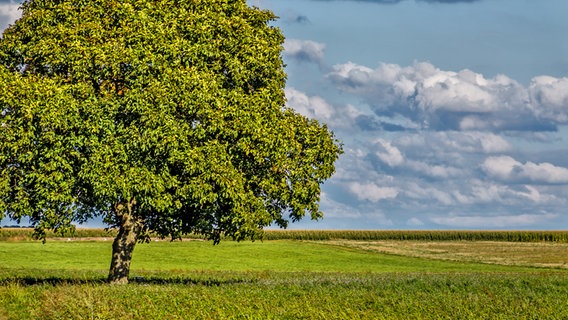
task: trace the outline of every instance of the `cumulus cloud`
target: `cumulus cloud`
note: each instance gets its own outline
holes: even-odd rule
[[[335,129],[350,128],[355,120],[356,119],[364,114],[351,105],[335,106],[329,103],[323,98],[319,96],[310,96],[303,92],[291,87],[285,88],[285,93],[287,100],[287,106],[293,109],[299,113],[309,118],[318,120],[329,125]]]
[[[532,79],[529,89],[529,94],[536,113],[540,117],[564,124],[568,123],[568,78],[556,78],[548,76],[540,76]]]
[[[568,168],[559,167],[549,163],[539,163],[541,164],[530,162],[522,163],[509,156],[495,156],[486,159],[481,166],[484,172],[491,177],[510,182],[528,182],[540,184],[568,184]]]
[[[443,218],[437,213],[461,211],[476,216],[506,216],[519,212],[548,210],[553,211],[566,202],[561,190],[564,186],[557,184],[542,184],[543,179],[540,173],[540,179],[506,180],[490,176],[481,165],[488,159],[502,157],[493,155],[491,151],[510,148],[505,142],[503,147],[483,147],[480,141],[487,137],[494,137],[493,133],[455,132],[424,132],[424,134],[411,134],[416,137],[425,136],[423,140],[414,139],[413,144],[401,143],[408,134],[404,133],[398,138],[381,137],[372,139],[368,143],[352,145],[346,149],[338,164],[338,173],[330,181],[333,191],[333,197],[337,202],[333,206],[344,211],[359,212],[358,220],[367,219],[366,214],[372,211],[378,203],[384,212],[399,212],[388,216],[397,227],[411,226],[416,227],[433,225],[430,217]],[[461,221],[450,214],[450,218],[445,225],[465,227],[468,219]],[[332,207],[325,207],[335,217],[339,217],[340,213]],[[413,150],[428,140],[423,149]],[[436,147],[436,151],[426,152],[431,146]],[[516,225],[504,223],[503,227],[514,227]],[[479,177],[479,172],[484,172],[486,177]],[[540,163],[539,169],[547,168]],[[564,188],[564,193],[568,193],[568,188]],[[460,141],[467,142],[460,145]]]
[[[333,107],[322,98],[318,96],[309,96],[303,92],[299,91],[294,88],[285,88],[285,94],[288,101],[288,106],[294,109],[301,114],[307,117],[327,122],[327,121],[332,119],[335,115]]]
[[[461,175],[462,170],[448,165],[430,164],[420,161],[407,161],[407,167],[412,170],[416,172],[432,178],[440,179],[444,179]]]
[[[442,190],[433,186],[429,186],[421,185],[413,181],[406,184],[404,190],[404,194],[407,198],[415,200],[419,200],[421,202],[424,200],[430,202],[434,201],[447,206],[455,204],[456,202],[452,195],[444,190]]]
[[[442,70],[427,62],[418,62],[411,66],[403,67],[399,65],[382,63],[375,69],[350,62],[336,65],[327,76],[340,90],[356,95],[367,103],[377,115],[386,116],[400,115],[412,121],[425,130],[494,131],[545,131],[556,130],[557,125],[568,123],[568,78],[536,77],[528,88],[504,75],[498,75],[492,78],[486,78],[481,74],[466,69],[458,72]]]
[[[461,175],[461,170],[444,164],[431,164],[421,160],[412,160],[406,159],[400,150],[390,142],[380,138],[375,141],[374,147],[375,151],[375,155],[381,163],[386,164],[389,168],[394,168],[397,173],[402,175],[407,174],[417,174],[439,179],[445,179],[449,177]]]
[[[473,152],[494,153],[507,151],[512,149],[512,147],[508,141],[501,136],[488,132],[443,132],[438,134],[449,138],[443,140],[452,143],[451,147],[463,152]]]
[[[284,44],[284,54],[289,57],[298,60],[302,62],[307,62],[319,64],[322,64],[323,62],[325,51],[325,44],[309,40],[291,39],[287,39]]]
[[[369,159],[377,162],[376,169],[393,175],[409,177],[416,179],[421,178],[444,181],[450,178],[459,179],[474,174],[473,170],[489,155],[498,154],[512,150],[510,143],[502,137],[493,133],[477,132],[463,132],[455,131],[437,132],[424,131],[413,133],[401,133],[398,137],[388,141],[384,139],[374,139],[368,147],[373,156]]]
[[[390,199],[394,198],[398,195],[399,191],[395,188],[389,187],[380,187],[373,183],[367,183],[353,182],[348,185],[349,191],[353,194],[360,200],[369,201],[375,203],[381,200],[386,199]]]
[[[458,159],[449,154],[462,155],[469,153],[478,153],[485,154],[500,153],[508,151],[512,149],[511,144],[503,137],[490,132],[470,131],[463,132],[459,131],[453,131],[431,132],[427,131],[416,133],[408,133],[397,139],[397,145],[403,147],[407,150],[415,151],[415,153],[424,156],[428,154],[438,155],[442,158],[454,161]]]
[[[483,65],[483,58],[462,61],[469,69],[450,69],[428,62],[419,61],[407,65],[383,63],[377,65],[349,62],[349,56],[344,56],[343,63],[323,68],[324,61],[329,63],[324,44],[312,45],[302,39],[288,42],[285,58],[292,63],[306,62],[303,69],[294,68],[290,83],[297,87],[286,89],[288,105],[304,115],[326,122],[344,144],[344,153],[337,162],[337,173],[323,185],[322,209],[336,226],[342,223],[366,227],[372,224],[371,215],[390,221],[397,228],[437,228],[444,227],[483,228],[554,227],[568,222],[568,216],[564,213],[568,197],[568,163],[564,141],[568,132],[568,76],[559,76],[561,68],[552,76],[543,76],[536,63],[515,77],[510,74],[487,74],[475,69],[474,65]],[[361,10],[370,9],[372,3],[388,5],[405,4],[412,8],[467,6],[476,0],[393,0],[387,1],[359,0]],[[319,4],[339,4],[341,0],[320,0]],[[293,6],[297,16],[304,14],[299,7]],[[344,47],[346,54],[353,54],[353,47]],[[354,3],[358,0],[343,0],[343,4]],[[495,70],[496,63],[483,67]],[[484,40],[490,43],[499,37]],[[292,37],[303,39],[301,33]],[[497,30],[487,26],[486,31]],[[309,79],[303,76],[311,71]],[[282,21],[287,22],[285,14]]]
[[[399,149],[395,147],[389,142],[382,139],[377,139],[375,144],[376,148],[375,153],[380,160],[388,165],[388,166],[393,167],[400,165],[404,162],[404,158],[402,154]]]
[[[530,185],[523,185],[516,188],[507,185],[490,182],[486,182],[475,179],[473,179],[467,187],[462,190],[457,190],[452,192],[452,196],[455,200],[457,204],[464,206],[492,205],[491,206],[505,205],[509,206],[521,203],[525,203],[525,205],[534,204],[542,204],[556,202],[559,200],[554,196],[542,193],[535,187]]]

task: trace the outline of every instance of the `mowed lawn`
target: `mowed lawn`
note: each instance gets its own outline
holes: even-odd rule
[[[411,319],[568,319],[568,273],[565,269],[491,264],[406,256],[326,241],[318,242],[287,240],[237,243],[228,240],[216,246],[204,241],[167,242],[161,241],[137,245],[133,259],[130,284],[126,286],[113,286],[103,283],[110,261],[111,240],[105,241],[48,241],[45,245],[38,242],[0,242],[0,319]]]

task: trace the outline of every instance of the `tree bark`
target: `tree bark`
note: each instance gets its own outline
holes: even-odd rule
[[[118,234],[114,240],[112,248],[113,248],[111,263],[108,278],[108,282],[112,284],[127,284],[130,269],[130,265],[133,252],[139,234],[141,230],[142,224],[134,215],[136,202],[134,199],[126,203],[119,203],[115,204],[115,211],[121,222],[120,225]]]

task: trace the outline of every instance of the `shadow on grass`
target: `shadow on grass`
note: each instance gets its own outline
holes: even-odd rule
[[[180,276],[171,277],[165,276],[151,276],[147,277],[141,276],[129,277],[129,284],[165,285],[194,285],[214,287],[218,286],[257,282],[257,279],[251,278],[232,278],[228,277],[218,278],[213,277],[209,278],[205,277],[200,278]],[[9,277],[0,277],[0,286],[11,284],[16,284],[24,286],[49,285],[55,286],[74,285],[103,285],[108,283],[106,277],[96,277],[82,278],[78,277],[38,276],[21,276]]]
[[[175,284],[190,285],[215,286],[230,285],[244,283],[253,283],[258,280],[251,278],[210,278],[200,279],[188,277],[177,277],[173,278],[161,277],[138,277],[129,278],[129,283],[142,284],[152,284],[156,285]]]
[[[24,286],[47,285],[51,285],[55,286],[62,285],[87,284],[102,284],[106,283],[106,278],[96,278],[82,279],[76,278],[54,277],[45,277],[23,276],[17,277],[7,277],[0,279],[0,285],[16,284]]]

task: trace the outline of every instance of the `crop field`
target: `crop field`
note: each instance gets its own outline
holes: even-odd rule
[[[516,242],[568,242],[568,231],[518,231],[512,230],[508,231],[466,230],[441,230],[435,231],[427,230],[315,230],[265,230],[263,240],[336,240],[334,239],[372,241],[393,240],[440,241],[493,241]],[[51,238],[58,237],[75,239],[88,238],[113,238],[116,234],[117,230],[93,229],[77,228],[73,233],[62,235],[58,235],[48,231],[47,236]],[[0,241],[13,241],[32,240],[33,228],[0,228]],[[187,235],[185,239],[202,239],[201,235]]]
[[[136,247],[133,258],[130,285],[114,286],[105,283],[111,252],[111,239],[91,233],[87,239],[49,239],[46,244],[36,241],[0,241],[0,319],[560,319],[568,319],[568,243],[560,241],[523,242],[501,241],[348,240],[344,239],[316,240],[270,240],[240,243],[225,241],[214,247],[211,242],[191,239],[173,242],[156,240]]]

